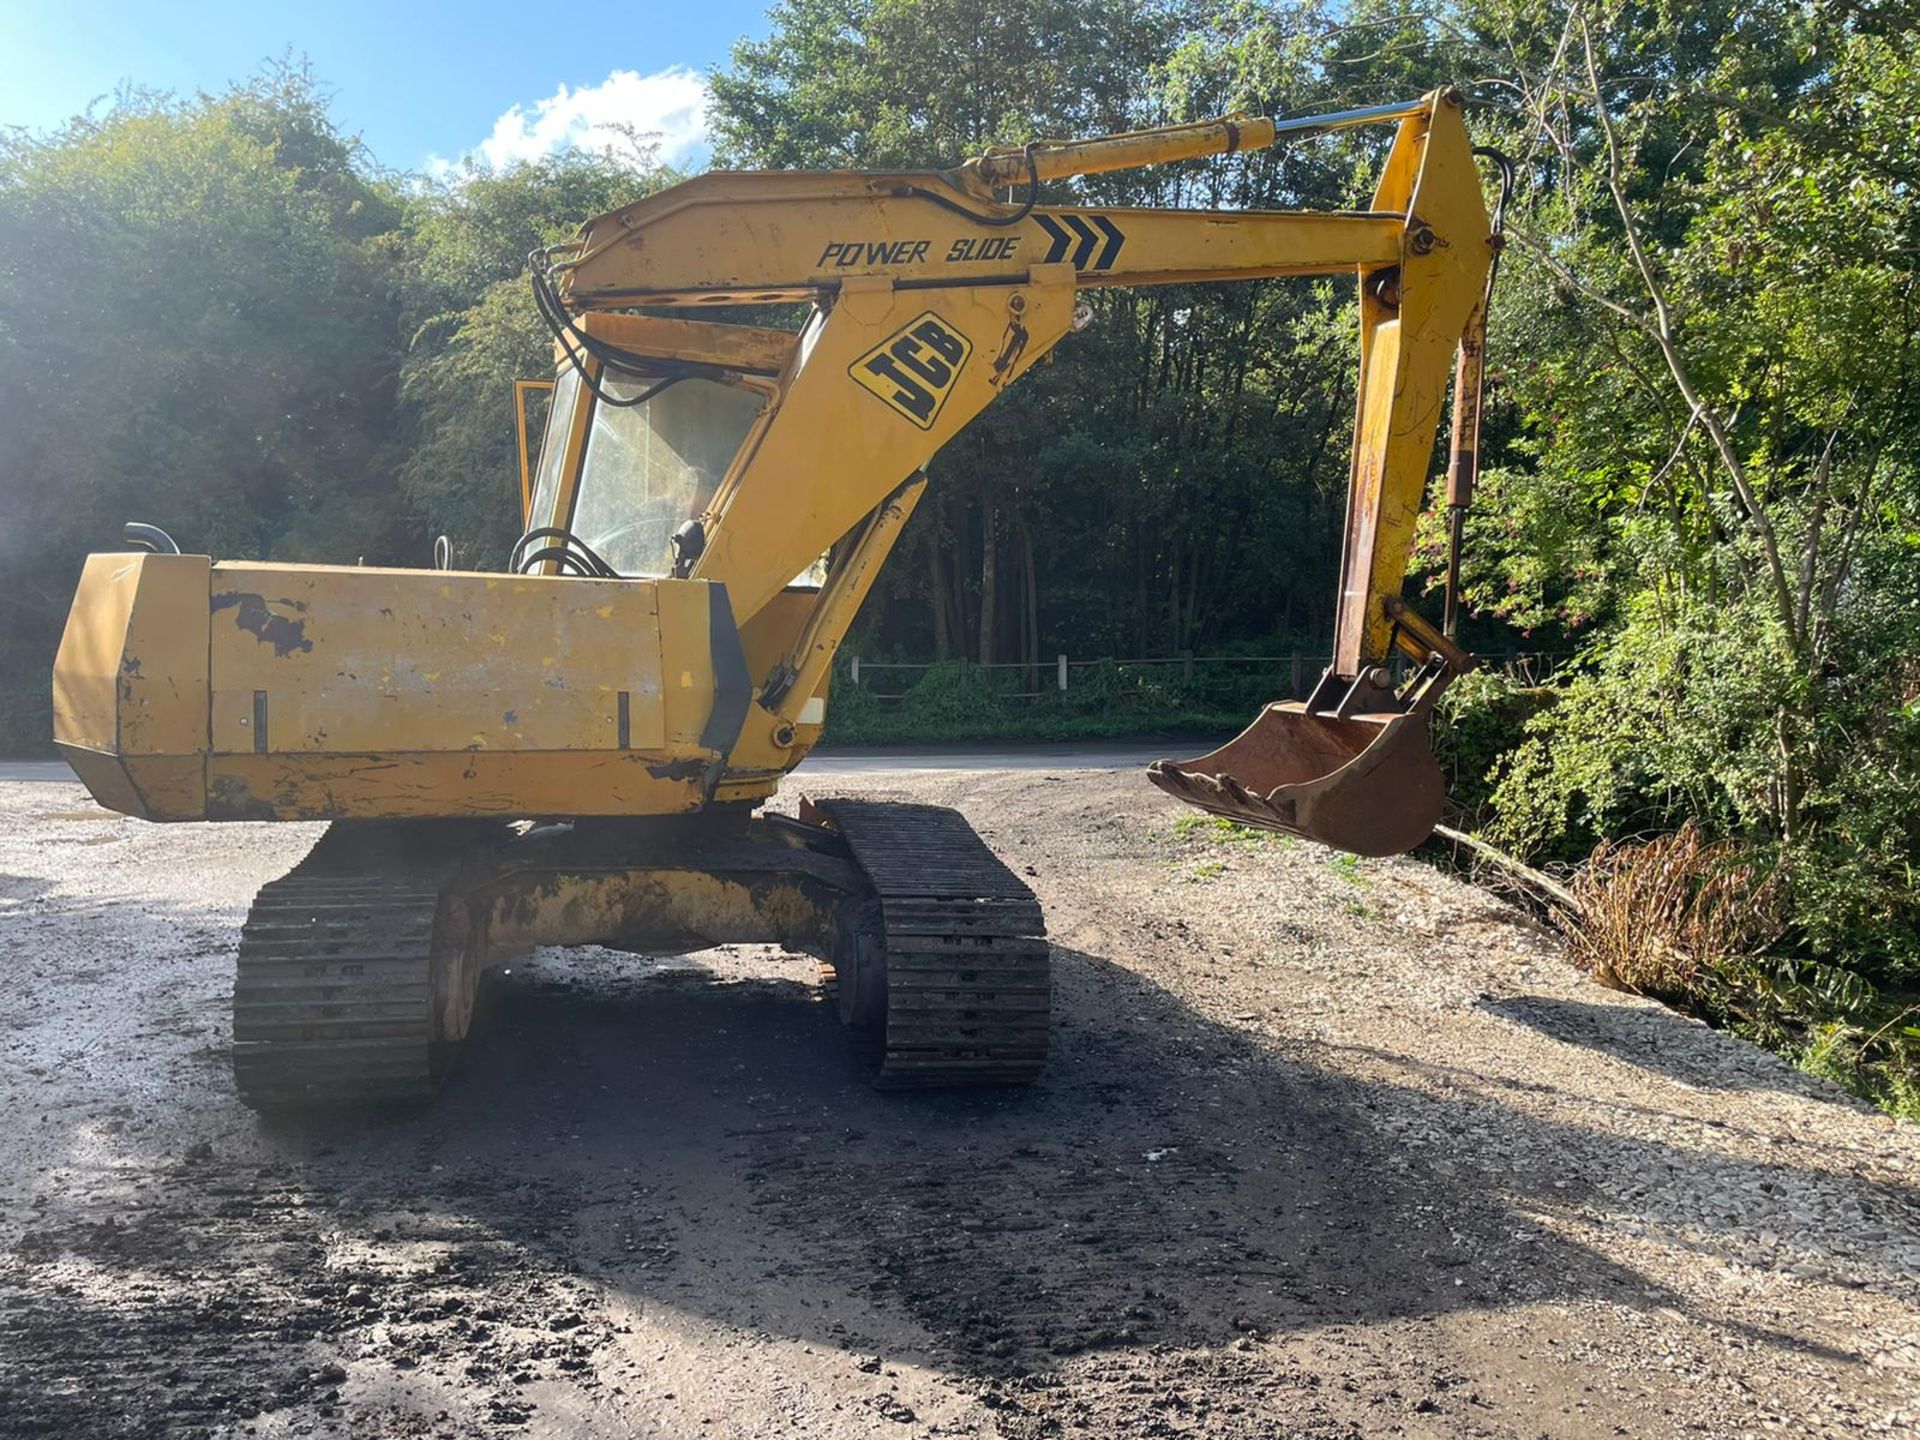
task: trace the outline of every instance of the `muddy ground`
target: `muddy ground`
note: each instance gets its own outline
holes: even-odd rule
[[[432,1112],[306,1127],[264,1125],[236,1103],[227,1073],[227,996],[238,923],[252,889],[290,867],[317,833],[307,826],[154,827],[101,814],[70,784],[0,784],[0,1435],[462,1436],[1792,1436],[1920,1432],[1920,1135],[1732,1040],[1582,981],[1549,937],[1487,895],[1412,861],[1349,863],[1307,844],[1225,842],[1129,773],[838,776],[815,789],[957,803],[1047,903],[1055,946],[1054,1061],[1031,1091],[981,1096],[885,1095],[867,1088],[806,962],[752,949],[657,961],[599,951],[543,952],[495,982],[462,1064]]]

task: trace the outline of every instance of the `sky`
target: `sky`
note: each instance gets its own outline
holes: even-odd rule
[[[333,116],[344,131],[358,133],[380,164],[399,170],[442,170],[472,155],[496,164],[607,138],[606,122],[659,133],[664,161],[697,169],[707,160],[702,73],[724,60],[736,39],[766,34],[765,0],[628,0],[618,4],[529,4],[513,0],[307,0],[0,0],[0,125],[50,130],[126,83],[179,93],[218,92],[281,56],[305,57],[333,98]]]

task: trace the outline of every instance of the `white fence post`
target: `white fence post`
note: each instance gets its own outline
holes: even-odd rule
[[[1068,657],[1064,652],[1057,655],[1057,683],[1059,691],[1064,692],[1068,690]]]

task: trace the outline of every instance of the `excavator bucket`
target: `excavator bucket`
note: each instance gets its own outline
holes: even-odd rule
[[[1430,748],[1426,706],[1409,713],[1358,714],[1347,718],[1312,712],[1301,701],[1270,704],[1242,734],[1212,753],[1189,761],[1158,760],[1147,769],[1148,778],[1159,788],[1196,807],[1249,826],[1293,834],[1365,857],[1404,853],[1428,838],[1443,812],[1446,782]]]

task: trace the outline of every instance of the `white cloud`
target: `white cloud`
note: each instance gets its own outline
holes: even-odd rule
[[[696,167],[706,159],[710,145],[706,117],[708,98],[704,77],[689,68],[675,66],[646,76],[630,70],[615,70],[600,84],[574,89],[562,84],[553,95],[525,107],[516,104],[496,120],[491,134],[468,153],[470,158],[496,168],[572,149],[629,151],[629,135],[657,144],[661,161],[681,167]],[[445,175],[458,167],[437,157],[429,157],[428,170]]]

